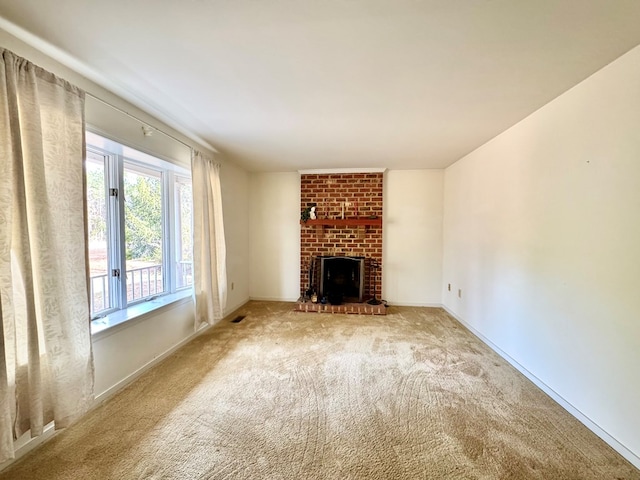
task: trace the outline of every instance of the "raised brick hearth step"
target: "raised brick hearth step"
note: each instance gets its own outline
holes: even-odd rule
[[[299,302],[295,304],[294,310],[299,312],[320,313],[360,314],[363,315],[386,315],[386,307],[383,305],[370,305],[366,303],[347,303],[339,305],[335,305],[306,302]]]

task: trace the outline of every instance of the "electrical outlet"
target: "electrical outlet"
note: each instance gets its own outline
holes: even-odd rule
[[[234,290],[234,282],[232,282],[231,285],[231,290]]]
[[[458,297],[461,298],[462,296],[462,290],[460,289],[458,289]]]
[[[449,282],[448,287],[448,291],[451,291],[451,285]]]

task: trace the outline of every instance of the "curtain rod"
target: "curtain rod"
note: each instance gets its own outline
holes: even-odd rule
[[[118,111],[135,120],[140,122],[144,125],[158,132],[187,147],[192,151],[196,150],[190,145],[170,134],[154,126],[130,113],[88,92],[85,92],[85,95],[89,96],[105,105],[110,107]],[[144,127],[143,130],[144,133]]]

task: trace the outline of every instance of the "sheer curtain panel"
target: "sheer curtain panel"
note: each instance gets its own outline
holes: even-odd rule
[[[221,188],[220,183],[220,165],[213,162],[211,158],[200,152],[194,151],[192,155],[192,166],[194,241],[194,291],[196,312],[195,319],[195,325],[196,329],[205,324],[213,324],[222,318],[224,309],[226,305],[227,287],[226,268],[226,249],[223,220]]]
[[[84,155],[84,92],[63,80],[2,48],[0,68],[0,321],[0,462],[14,457],[14,440],[29,430],[32,436],[40,435],[51,420],[57,429],[67,426],[87,409],[93,399],[93,366],[91,346],[85,234]]]

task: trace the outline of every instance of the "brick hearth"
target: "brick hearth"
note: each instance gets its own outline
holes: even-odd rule
[[[351,314],[372,315],[386,315],[386,307],[383,305],[369,305],[365,303],[350,303],[338,305],[321,304],[308,302],[299,302],[295,304],[294,310],[300,312],[331,313]]]

